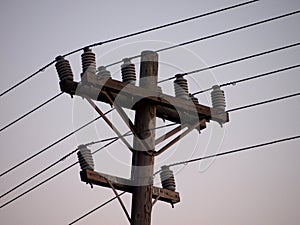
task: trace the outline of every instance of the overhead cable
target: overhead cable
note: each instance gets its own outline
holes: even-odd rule
[[[93,209],[88,212],[75,220],[68,224],[70,225],[74,224],[79,221],[83,219],[87,216],[101,208],[114,200],[126,193],[124,190],[123,192],[122,192],[116,196],[107,201]]]
[[[287,138],[279,139],[268,142],[263,143],[245,147],[232,150],[224,152],[211,155],[197,158],[187,160],[170,164],[168,166],[172,167],[173,166],[181,165],[182,164],[186,164],[203,160],[216,157],[222,156],[235,153],[244,151],[249,150],[255,149],[261,147],[267,146],[289,141],[293,140],[298,139],[300,138],[300,134],[296,136],[289,137]]]
[[[202,14],[183,19],[169,23],[150,28],[136,32],[124,35],[114,38],[103,41],[97,42],[81,48],[72,51],[63,55],[63,57],[65,57],[73,54],[83,50],[86,47],[94,47],[113,42],[128,38],[146,33],[164,28],[193,20],[203,17],[219,13],[228,10],[244,6],[253,3],[260,1],[258,0],[252,0],[227,7],[209,12]],[[46,65],[39,69],[35,72],[30,75],[14,85],[1,93],[0,97],[6,94],[22,84],[45,70],[56,62],[56,60],[53,60]]]
[[[228,112],[232,112],[242,110],[248,108],[254,107],[255,106],[262,105],[273,102],[278,101],[289,98],[295,97],[300,95],[300,92],[296,93],[280,97],[264,101],[256,103],[243,106],[235,108],[228,110],[226,111]]]
[[[90,121],[82,126],[78,128],[74,131],[73,131],[56,141],[46,147],[38,152],[34,154],[17,164],[13,166],[9,169],[1,173],[0,176],[1,177],[6,174],[12,171],[20,166],[36,157],[41,154],[48,150],[59,143],[76,133],[87,126],[93,123],[102,117],[100,116],[99,116],[94,119]],[[105,113],[105,115],[111,112],[114,109],[111,109]]]
[[[1,127],[0,132],[6,129],[16,123],[22,119],[26,117],[37,110],[54,100],[63,94],[62,92],[54,96],[48,100],[31,110],[20,117],[11,122],[2,128]]]
[[[184,46],[194,43],[206,40],[220,36],[238,31],[266,23],[280,19],[294,15],[300,13],[300,10],[296,10],[298,11],[295,11],[278,16],[272,17],[271,18],[252,23],[238,27],[234,28],[224,31],[213,34],[199,38],[188,41],[178,44],[173,45],[169,47],[162,48],[155,51],[157,53],[165,51]],[[122,60],[115,62],[107,65],[105,66],[106,68],[123,62]],[[137,58],[138,58],[142,55],[134,55],[136,56],[128,57],[131,60]],[[160,81],[161,82],[163,82],[168,80],[175,79],[173,76],[172,78]]]
[[[43,181],[32,187],[26,191],[17,196],[0,206],[0,208],[2,208],[17,200],[18,199],[34,190],[40,186],[44,184],[53,179],[59,175],[65,172],[73,167],[79,163],[77,160],[76,162],[72,163],[72,164],[65,168],[53,175]],[[100,148],[91,154],[93,154],[107,147],[112,144],[119,139],[117,138],[113,140]]]
[[[75,153],[78,149],[77,147],[76,149],[72,151],[55,162],[45,168],[16,186],[0,196],[0,198],[1,198],[22,186],[26,183],[40,175],[59,163],[63,161],[70,156]],[[79,162],[76,162],[57,173],[40,183],[29,189],[1,206],[0,207],[1,208],[7,205],[33,190],[52,179],[71,168],[77,164]],[[107,142],[105,141],[111,140],[111,141],[97,150],[96,150],[91,154],[94,154],[102,150],[121,138],[116,136],[116,137],[104,139],[99,141],[92,142],[85,144],[86,146],[91,145],[97,144],[103,142]],[[171,123],[173,124],[170,124],[159,126],[153,129],[159,129],[175,125],[175,123]],[[127,132],[122,136],[126,137],[124,136],[132,135],[132,133],[131,132]]]
[[[285,50],[290,48],[297,47],[300,45],[300,41],[296,43],[287,45],[277,48],[254,54],[247,56],[239,58],[225,62],[202,68],[188,72],[181,74],[184,76],[190,75],[195,73],[199,73],[205,71],[213,69],[220,67],[226,66],[227,65],[232,64],[250,59],[269,54],[279,51]],[[160,81],[157,83],[160,83],[175,79],[177,77],[173,76],[168,78],[167,78]]]
[[[296,65],[286,67],[271,71],[259,74],[245,78],[229,82],[222,84],[218,85],[221,87],[223,87],[233,85],[233,86],[239,83],[244,82],[255,79],[276,74],[290,70],[300,67],[300,64],[296,64]],[[214,88],[208,88],[206,89],[192,93],[192,95],[195,95],[200,94],[211,90]]]

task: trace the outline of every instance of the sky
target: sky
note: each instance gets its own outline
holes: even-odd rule
[[[175,207],[160,201],[154,205],[152,213],[152,224],[230,225],[249,224],[295,225],[299,223],[300,193],[300,163],[299,140],[294,140],[173,168],[177,187],[181,200]],[[1,72],[0,93],[50,62],[58,56],[93,43],[106,40],[159,25],[233,5],[242,2],[237,0],[137,1],[18,1],[0,1],[0,46]],[[163,165],[288,137],[300,134],[300,123],[298,118],[300,111],[299,96],[276,102],[229,113],[230,121],[222,127],[212,120],[200,134],[195,130],[155,160],[155,172]],[[286,18],[159,53],[159,80],[190,71],[295,43],[300,41],[299,14]],[[283,14],[300,9],[300,2],[295,0],[263,0],[252,4],[145,34],[110,43],[93,48],[97,58],[97,66],[109,64],[139,54],[145,50],[155,50]],[[50,181],[0,209],[0,224],[11,225],[68,224],[114,196],[112,190],[97,186],[92,189],[79,179],[80,166],[76,165]],[[0,132],[0,173],[5,171],[98,116],[83,98],[63,95],[17,123]],[[294,65],[299,63],[300,48],[296,47],[191,75],[187,77],[191,93],[217,85]],[[116,136],[102,119],[80,131],[9,173],[0,177],[0,191],[1,195],[36,173],[75,149],[78,145]],[[59,81],[54,65],[0,98],[1,115],[0,128],[4,126],[60,92]],[[222,88],[224,89],[228,109],[300,92],[299,68],[288,71]],[[130,174],[131,153],[122,142],[118,141],[94,155],[95,171],[128,178]],[[129,224],[118,201],[114,201],[75,224]],[[0,199],[1,205],[78,160],[74,153],[56,166]],[[79,52],[68,57],[76,81],[80,81],[81,61]],[[108,116],[122,133],[128,132],[117,113],[113,112]],[[197,95],[200,104],[211,106],[210,92]],[[161,84],[164,93],[174,95],[173,82],[169,81]],[[119,64],[108,68],[114,79],[121,79]],[[129,212],[131,203],[131,194],[121,196]],[[98,106],[104,111],[110,110],[110,105],[98,102]],[[165,134],[171,127],[157,131],[157,136]],[[157,118],[157,126],[169,123]],[[139,75],[139,59],[135,59],[136,70]],[[103,144],[91,146],[91,150],[98,150]],[[158,176],[154,184],[160,186]],[[132,119],[135,113],[127,111]]]

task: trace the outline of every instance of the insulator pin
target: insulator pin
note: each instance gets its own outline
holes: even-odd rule
[[[162,185],[163,188],[166,189],[173,191],[177,190],[176,189],[175,180],[174,175],[172,170],[170,170],[169,166],[162,166],[161,168],[160,177]]]
[[[130,60],[131,59],[126,58],[122,61],[125,62],[121,65],[121,69],[122,77],[123,82],[127,83],[131,83],[131,84],[135,85],[136,81],[136,77],[135,66]]]
[[[89,150],[85,145],[81,145],[78,147],[79,151],[77,152],[79,163],[82,171],[83,170],[94,170],[94,165],[93,158],[91,152],[90,148]]]
[[[90,48],[86,47],[84,50],[83,54],[81,55],[82,65],[82,72],[81,76],[88,72],[95,75],[96,73],[96,57],[94,53],[92,52]]]
[[[190,93],[189,96],[191,100],[195,105],[198,104],[199,104],[199,102],[198,98],[194,96]]]
[[[189,99],[188,86],[187,80],[184,78],[182,74],[177,74],[176,76],[175,74],[176,80],[174,81],[174,85],[175,95],[176,97],[181,98],[188,100]]]
[[[224,91],[220,89],[221,88],[217,85],[215,85],[211,88],[213,88],[213,92],[212,90],[211,95],[212,104],[213,108],[219,109],[220,110],[225,111],[226,104],[225,99]]]
[[[71,67],[69,61],[65,59],[61,56],[57,56],[59,57],[56,57],[56,62],[55,66],[59,77],[60,79],[60,81],[67,80],[72,80],[73,82],[73,75]]]
[[[110,71],[107,70],[104,66],[100,66],[99,68],[98,66],[98,70],[97,77],[100,79],[102,79],[107,78],[105,79],[111,78],[111,74]]]
[[[157,86],[157,92],[160,94],[164,93],[163,92],[161,87],[159,86]]]

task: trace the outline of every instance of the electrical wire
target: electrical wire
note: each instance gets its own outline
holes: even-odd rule
[[[266,145],[273,144],[281,142],[298,138],[300,138],[300,136],[295,136],[293,137],[287,138],[270,142],[257,145],[243,148],[241,149],[233,150],[229,152],[221,153],[210,156],[203,157],[195,159],[185,161],[177,163],[170,164],[170,166],[173,166],[181,164],[187,163],[198,160],[206,159],[209,157],[215,157],[239,151],[243,151],[252,148],[257,147],[261,147]],[[45,183],[62,173],[69,169],[78,163],[78,161],[77,161],[66,168],[38,184],[24,192],[16,197],[0,206],[0,208],[2,208],[7,205],[11,203],[28,193]],[[253,107],[259,105],[265,104],[276,101],[282,100],[288,98],[294,97],[300,95],[300,91],[299,93],[297,93],[281,97],[261,102],[244,106],[229,110],[226,112],[231,112],[241,110],[247,108]],[[99,149],[93,152],[92,154],[93,154],[99,151],[108,146],[119,139],[120,138],[115,138],[117,139],[113,140]],[[155,173],[156,175],[159,171]]]
[[[222,156],[235,153],[253,149],[270,145],[278,144],[279,143],[293,140],[298,139],[300,138],[300,135],[296,135],[298,136],[294,136],[282,139],[278,139],[273,141],[268,142],[254,145],[236,149],[220,153],[212,155],[196,158],[183,161],[175,163],[173,163],[169,165],[170,167],[179,165],[184,164],[186,164],[185,165],[189,163],[198,161],[211,158],[216,157]]]
[[[15,84],[11,87],[1,93],[0,96],[1,97],[11,91],[16,88],[22,84],[35,76],[41,72],[45,71],[45,70],[56,62],[56,60],[54,60],[52,61],[35,72],[30,75],[19,82]]]
[[[42,170],[35,174],[19,184],[12,188],[11,189],[0,196],[0,199],[12,192],[16,190],[30,181],[43,173],[47,171],[59,163],[63,161],[70,156],[78,151],[78,148],[76,148],[76,149],[72,151],[60,159],[53,163],[48,166]]]
[[[289,95],[276,98],[260,102],[256,103],[243,106],[235,108],[228,110],[227,109],[228,114],[230,112],[232,112],[245,109],[248,108],[250,108],[256,106],[265,104],[273,102],[278,101],[289,98],[295,97],[300,95],[300,92],[292,94]]]
[[[20,117],[16,119],[2,128],[0,129],[0,133],[1,132],[11,126],[16,123],[22,119],[26,117],[37,110],[54,100],[63,94],[62,92],[54,96],[38,106],[26,113]]]
[[[53,179],[59,175],[65,172],[80,162],[77,161],[73,163],[72,164],[65,168],[53,175],[43,181],[32,187],[26,191],[24,192],[0,206],[0,208],[2,208],[17,200],[18,199],[32,191],[42,185]],[[112,144],[119,139],[117,138],[113,140],[100,148],[94,152],[91,154],[93,154],[107,147]]]
[[[0,176],[1,177],[6,174],[12,171],[20,166],[36,157],[41,154],[48,150],[59,143],[71,136],[77,132],[101,118],[101,116],[99,116],[94,119],[90,121],[82,126],[78,128],[74,131],[73,131],[56,141],[49,145],[45,148],[36,153],[29,157],[19,163],[15,165],[9,169],[1,173]],[[111,112],[114,109],[111,109],[105,113],[105,115]]]
[[[0,196],[0,199],[7,195],[8,194],[14,191],[38,176],[47,171],[56,165],[72,155],[78,151],[78,147],[76,149],[72,151],[53,163],[48,166],[34,175],[12,188],[11,189]],[[91,142],[84,145],[88,146],[108,141],[112,141],[107,144],[97,150],[96,150],[91,154],[94,154],[98,152],[116,141],[120,139],[120,137],[116,136],[115,137],[103,139],[99,141]],[[36,186],[35,185],[33,189],[30,189],[17,197],[15,200],[34,189],[46,182],[47,182],[49,178],[44,181]],[[172,123],[170,124],[164,125],[151,129],[154,130],[176,125],[176,123]],[[66,170],[63,170],[56,174],[58,175],[67,170],[78,163],[78,162],[71,164]],[[123,136],[133,135],[132,132],[126,132]],[[54,178],[52,175],[51,179]]]
[[[254,54],[247,56],[239,58],[225,62],[202,68],[188,72],[181,74],[184,76],[190,75],[192,74],[201,72],[213,69],[231,64],[232,64],[250,59],[265,55],[273,53],[278,51],[285,50],[289,48],[291,48],[296,47],[300,45],[300,41],[296,43],[292,44],[277,48]],[[157,83],[160,83],[175,79],[177,77],[173,76],[160,81]]]
[[[78,148],[76,148],[76,149],[67,154],[56,161],[37,173],[25,180],[0,196],[0,199],[19,188],[38,176],[47,171],[64,160],[72,155],[78,151]],[[109,141],[113,141],[120,138],[120,137],[115,136],[115,137],[108,138],[97,141],[92,142],[84,144],[85,146],[89,146],[105,142]],[[156,127],[150,130],[155,130],[167,127],[176,125],[176,123],[172,123],[170,124],[164,125]],[[128,132],[121,136],[123,137],[133,135],[133,133],[132,132]],[[92,153],[95,154],[96,152]]]
[[[220,85],[218,86],[223,87],[231,85],[235,86],[236,84],[247,81],[272,75],[276,74],[290,70],[300,67],[300,64],[298,64],[291,66],[282,68],[275,70],[263,73],[256,75],[241,79],[229,82]],[[192,93],[192,95],[195,95],[203,93],[214,89],[212,88],[207,88],[207,89]]]
[[[247,150],[253,148],[261,147],[264,146],[281,142],[295,139],[300,138],[300,136],[293,136],[295,137],[291,137],[274,141],[256,145],[242,148],[240,149],[233,150],[226,152],[212,155],[198,158],[187,160],[184,161],[171,164],[168,165],[169,167],[183,164],[187,164],[191,162],[202,160],[214,157],[216,157],[232,153]],[[243,106],[228,110],[227,112],[233,112],[248,108],[254,107],[256,106],[265,104],[273,102],[278,101],[289,98],[295,97],[300,95],[300,91],[299,93],[297,93],[268,100],[256,103]],[[162,170],[159,170],[154,173],[154,177],[155,176]]]
[[[300,13],[300,10],[296,10],[298,11],[295,11],[278,16],[252,23],[238,27],[234,28],[224,31],[213,34],[199,38],[195,39],[185,42],[160,49],[156,50],[155,52],[157,53],[169,50],[187,45],[198,42],[206,40],[220,36],[238,31],[266,23],[280,19]],[[121,60],[107,65],[104,67],[108,68],[108,67],[124,62]],[[133,59],[138,58],[142,55],[134,55],[136,56],[128,57],[128,58],[132,60]],[[159,82],[163,82],[169,80],[171,79],[166,79]],[[175,78],[170,78],[173,79]]]
[[[70,225],[74,224],[79,221],[83,219],[87,216],[101,208],[114,200],[126,193],[124,190],[123,192],[122,192],[116,196],[107,201],[95,208],[91,210],[85,214],[75,220],[68,224]]]
[[[227,7],[209,12],[202,14],[179,20],[174,22],[168,23],[154,27],[139,31],[128,34],[114,38],[103,41],[97,42],[81,48],[72,51],[63,55],[63,57],[65,57],[76,53],[83,50],[86,47],[90,47],[90,48],[117,41],[128,38],[146,33],[164,28],[193,20],[203,17],[215,14],[243,6],[260,1],[258,0],[251,0],[253,1],[249,1],[242,3],[241,3]],[[14,89],[30,79],[34,77],[45,70],[56,62],[56,60],[54,60],[49,63],[30,75],[14,85],[1,93],[0,96],[1,97]]]

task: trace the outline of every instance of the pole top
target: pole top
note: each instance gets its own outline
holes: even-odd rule
[[[142,62],[149,61],[154,62],[158,62],[158,54],[154,51],[148,50],[144,50],[146,51],[142,51],[141,56],[141,60]]]

